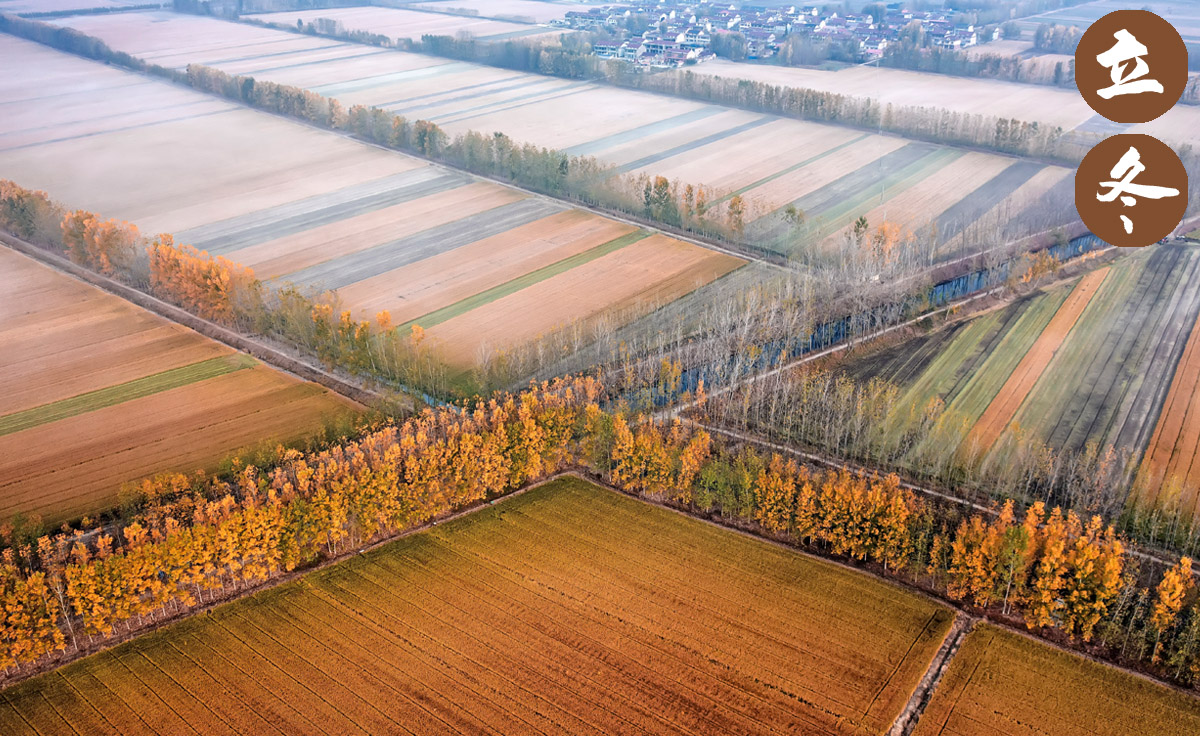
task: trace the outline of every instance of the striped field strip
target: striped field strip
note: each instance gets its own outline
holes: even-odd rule
[[[248,355],[239,353],[214,358],[147,376],[0,417],[0,436],[6,435],[173,389],[254,366],[258,363]]]

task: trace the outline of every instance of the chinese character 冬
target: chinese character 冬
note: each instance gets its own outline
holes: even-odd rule
[[[1100,186],[1109,188],[1108,193],[1097,193],[1097,199],[1102,202],[1112,202],[1119,197],[1122,204],[1127,207],[1133,207],[1137,202],[1136,196],[1154,199],[1177,196],[1181,193],[1175,188],[1134,183],[1134,179],[1147,168],[1141,161],[1140,154],[1136,147],[1131,146],[1110,172],[1114,180],[1101,182]],[[1127,234],[1132,234],[1133,224],[1131,219],[1122,214],[1120,218]]]
[[[1118,95],[1137,94],[1148,92],[1164,93],[1163,85],[1155,79],[1142,79],[1149,71],[1149,66],[1142,57],[1148,54],[1148,48],[1140,42],[1126,29],[1122,28],[1113,34],[1117,41],[1111,48],[1095,57],[1101,65],[1109,68],[1112,82],[1111,86],[1098,90],[1097,94],[1106,100]],[[1132,69],[1126,72],[1129,61],[1134,61]]]

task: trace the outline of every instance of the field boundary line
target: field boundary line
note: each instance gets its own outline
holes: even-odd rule
[[[1012,619],[991,616],[986,612],[973,611],[963,604],[917,584],[881,573],[870,565],[857,566],[837,557],[823,555],[777,537],[769,536],[755,527],[742,526],[733,521],[703,515],[659,500],[616,488],[589,471],[571,470],[559,474],[574,476],[618,494],[638,500],[713,526],[764,542],[806,557],[865,575],[890,586],[947,608],[971,621],[973,629],[983,623],[1069,654],[1077,656],[1107,667],[1131,674],[1144,680],[1170,689],[1193,698],[1200,699],[1200,693],[1119,663],[1098,657],[1084,649],[1075,649],[1058,641],[1031,633]],[[1164,560],[1130,550],[1126,550],[1131,554],[1139,555],[1160,562]],[[1200,571],[1194,571],[1192,576],[1200,576]],[[901,483],[910,488],[917,487]],[[995,515],[995,511],[984,509]]]
[[[934,694],[943,676],[967,635],[972,631],[977,619],[961,611],[956,611],[955,619],[950,629],[904,709],[885,736],[908,736],[917,726],[924,711]]]
[[[318,384],[349,400],[366,407],[385,400],[384,395],[290,355],[281,348],[273,346],[202,318],[145,292],[84,268],[63,257],[0,231],[0,242],[16,252],[77,280],[98,288],[170,321],[255,358],[272,367],[300,379]],[[414,399],[407,398],[408,409],[416,406]]]

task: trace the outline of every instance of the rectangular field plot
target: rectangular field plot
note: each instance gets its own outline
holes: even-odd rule
[[[1182,507],[1198,511],[1196,497],[1200,482],[1200,406],[1197,402],[1200,367],[1200,250],[1186,246],[1160,244],[1121,258],[1108,270],[1094,271],[1078,281],[1024,297],[1010,305],[879,351],[845,367],[861,381],[877,374],[902,386],[904,406],[924,406],[931,398],[940,397],[957,416],[975,426],[970,439],[986,450],[1016,425],[1026,434],[1059,451],[1082,452],[1091,444],[1130,453],[1134,463],[1141,461],[1139,484],[1147,502],[1155,500],[1164,486],[1181,495]]]
[[[66,18],[55,21],[101,38],[118,49],[180,68],[191,62],[308,89],[339,99],[344,105],[374,105],[405,117],[433,121],[453,136],[467,131],[502,132],[516,141],[597,158],[624,172],[666,177],[706,188],[717,205],[738,193],[750,202],[746,233],[757,244],[788,254],[805,249],[833,257],[843,229],[865,214],[875,226],[886,220],[917,232],[937,223],[941,242],[970,239],[940,250],[942,258],[969,253],[978,237],[961,231],[986,213],[989,233],[1006,224],[992,221],[1006,213],[1021,213],[1010,201],[1027,184],[1051,171],[1065,177],[1070,171],[986,153],[974,153],[831,125],[811,123],[673,97],[362,46],[356,46],[202,17],[161,13]],[[775,213],[792,204],[805,211],[810,226],[795,237]],[[984,87],[970,97],[991,100],[997,91]],[[930,89],[946,84],[942,76],[927,75]],[[371,8],[363,13],[384,13],[385,9]],[[1011,85],[1024,94],[1025,85]]]
[[[969,635],[949,665],[916,728],[913,736],[1024,736],[1028,734],[1111,736],[1142,734],[1160,736],[1183,736],[1200,732],[1200,700],[1145,679],[985,624]]]
[[[447,331],[435,337],[461,368],[470,368],[481,344],[508,347],[562,325],[608,313],[638,314],[630,305],[661,304],[741,265],[742,261],[670,238],[653,241],[678,262],[665,265],[658,256],[631,263],[606,256],[622,247],[636,228],[541,197],[311,128],[5,36],[0,38],[0,63],[31,64],[31,73],[0,78],[0,100],[11,101],[18,112],[0,119],[0,171],[24,186],[45,190],[64,203],[135,223],[144,233],[171,232],[177,240],[251,267],[258,277],[274,285],[290,283],[320,291],[335,290],[356,317],[372,319],[383,309],[391,312],[394,325],[415,321],[428,328],[463,314],[471,324],[489,324],[487,331]],[[518,291],[547,285],[591,283],[583,296],[556,294],[527,314],[533,296]],[[223,39],[220,53],[229,54],[237,39]],[[246,26],[217,24],[219,28],[261,30]],[[512,324],[500,341],[493,331]]]
[[[0,700],[0,731],[13,734],[96,729],[98,723],[138,725],[139,717],[167,733],[185,730],[184,722],[202,732],[306,733],[693,734],[879,734],[892,725],[949,629],[952,613],[938,604],[865,576],[654,507],[568,477],[282,586],[193,618],[15,687]]]
[[[0,343],[6,347],[0,354],[0,520],[16,514],[36,514],[51,523],[104,509],[114,503],[122,483],[162,472],[211,468],[241,449],[300,439],[328,421],[354,414],[362,408],[321,388],[258,364],[255,360],[88,285],[76,281],[6,248],[0,248]]]

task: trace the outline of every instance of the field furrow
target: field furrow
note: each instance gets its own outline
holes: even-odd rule
[[[1195,733],[1200,727],[1200,706],[1194,698],[1130,673],[1065,652],[1026,637],[982,623],[965,641],[951,662],[914,732],[914,736],[993,734],[1004,736],[1047,734],[1067,736],[1115,736],[1134,733],[1173,736]]]
[[[989,448],[1006,428],[1034,385],[1053,359],[1077,320],[1109,273],[1108,267],[1090,273],[1081,278],[1066,300],[1015,369],[973,428],[971,434],[965,441],[968,445],[984,449]]]
[[[26,721],[64,730],[59,711],[84,728],[96,717],[86,693],[100,692],[101,711],[117,731],[176,730],[180,716],[201,732],[357,733],[576,734],[854,734],[882,732],[896,716],[949,627],[950,613],[938,604],[864,575],[684,517],[567,477],[135,640],[60,670],[73,687],[50,691],[38,677],[9,689],[0,705],[0,732],[20,732]],[[132,728],[126,719],[139,713],[152,728]],[[114,693],[138,710],[110,709]]]
[[[35,514],[52,523],[103,510],[115,503],[122,484],[161,472],[216,468],[229,454],[266,443],[298,441],[328,422],[349,418],[362,408],[317,386],[257,364],[255,360],[91,286],[70,278],[14,251],[0,248],[0,287],[15,298],[0,303],[0,403],[0,521],[17,514]]]

